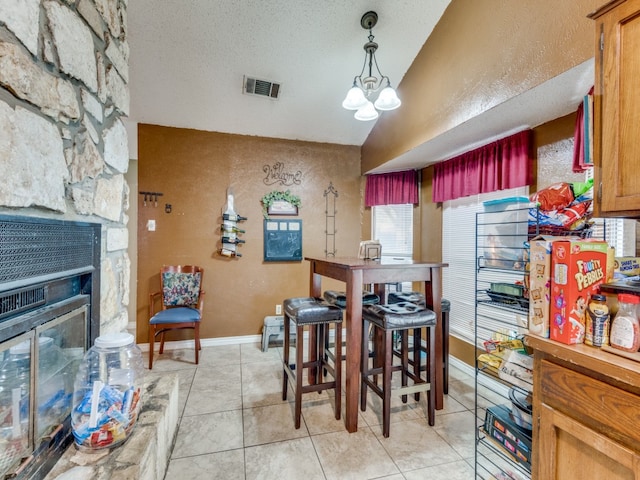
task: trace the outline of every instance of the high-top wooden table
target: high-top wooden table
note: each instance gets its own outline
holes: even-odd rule
[[[345,423],[348,432],[356,432],[358,415],[361,357],[362,319],[362,293],[364,285],[374,284],[376,292],[383,293],[386,284],[405,282],[424,282],[426,303],[435,313],[437,319],[441,319],[441,308],[442,286],[441,269],[448,264],[433,262],[386,263],[378,260],[365,260],[354,257],[332,257],[322,258],[304,257],[310,264],[310,297],[322,297],[321,276],[329,277],[346,283],[346,355]],[[443,409],[443,396],[442,321],[437,322],[435,337],[430,340],[435,350],[435,366],[436,378],[431,380],[434,385],[436,409]]]

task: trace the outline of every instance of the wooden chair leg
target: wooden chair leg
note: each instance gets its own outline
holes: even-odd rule
[[[409,366],[408,357],[409,352],[408,335],[408,330],[399,330],[400,339],[401,361],[401,383],[402,387],[406,387],[408,384],[408,364]],[[403,403],[407,403],[407,394],[401,396]],[[393,361],[393,354],[392,359]]]
[[[366,411],[367,385],[365,381],[368,377],[369,373],[369,322],[363,319],[362,345],[361,352],[361,372],[360,407],[361,411]]]
[[[328,340],[328,334],[329,330],[327,324],[318,324],[310,326],[310,330],[315,328],[316,332],[316,339],[317,349],[316,356],[312,359],[316,361],[317,368],[316,384],[319,384],[323,382],[323,377],[326,376],[326,369],[322,368],[326,359],[325,345]],[[323,392],[318,391],[318,395]]]
[[[289,365],[290,336],[290,322],[289,318],[286,314],[284,317],[284,331],[283,354],[283,373],[282,396],[282,400],[286,401],[287,397],[288,383],[288,373],[287,368]]]
[[[341,322],[335,323],[334,359],[334,377],[336,385],[335,390],[335,410],[336,408],[335,417],[338,421],[341,417],[341,381],[342,359],[342,335]]]
[[[161,330],[160,335],[160,343],[159,354],[163,354],[164,350],[164,337],[165,333],[164,330]]]
[[[195,362],[197,366],[199,363],[200,337],[199,339],[199,322],[196,322],[194,328],[194,336],[195,358]]]
[[[153,369],[152,368],[154,353],[155,328],[155,325],[149,325],[149,370]]]
[[[304,325],[296,325],[296,370],[295,377],[296,381],[295,396],[295,427],[296,429],[300,428],[301,420],[301,410],[303,382],[303,354],[304,332]],[[311,331],[309,335],[311,337]],[[313,380],[315,381],[315,376]]]
[[[430,426],[435,426],[435,384],[436,380],[435,367],[435,327],[427,327],[429,338],[427,364],[428,380],[430,384],[430,388],[427,394],[428,422]]]
[[[415,328],[413,334],[414,340],[413,351],[413,373],[417,379],[421,377],[422,364],[421,360],[422,346],[421,341],[422,335],[421,337],[422,328]],[[416,401],[420,401],[420,392],[415,392],[414,397]]]
[[[386,330],[385,334],[383,350],[383,371],[382,375],[383,400],[383,437],[389,437],[390,427],[390,414],[391,392],[392,359],[393,357],[393,330]]]

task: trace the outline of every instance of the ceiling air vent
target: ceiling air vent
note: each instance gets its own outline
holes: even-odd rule
[[[278,99],[281,84],[255,78],[244,76],[243,87],[243,92],[246,94],[267,97],[273,99]]]

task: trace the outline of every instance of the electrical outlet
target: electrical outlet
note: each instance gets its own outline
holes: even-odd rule
[[[282,313],[282,305],[278,304],[277,304],[275,308],[275,311],[276,315],[281,315]]]

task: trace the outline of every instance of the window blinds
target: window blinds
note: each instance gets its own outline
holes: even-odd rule
[[[455,335],[472,343],[474,342],[475,313],[475,279],[476,257],[475,247],[476,243],[475,232],[476,212],[484,210],[482,202],[507,197],[528,196],[528,187],[520,187],[512,189],[504,190],[450,200],[443,203],[443,262],[448,263],[450,267],[443,269],[443,297],[450,301],[451,305],[450,322],[450,334]],[[484,325],[485,328],[492,328],[492,325]],[[502,281],[498,278],[494,281]]]

